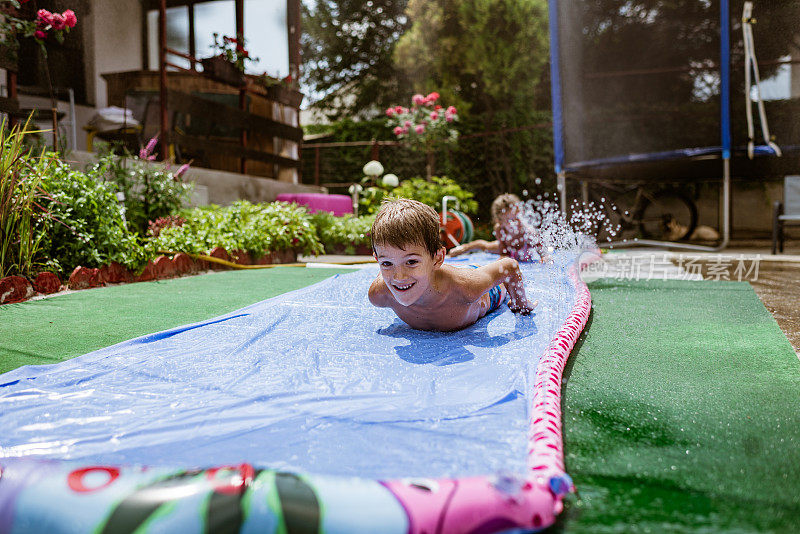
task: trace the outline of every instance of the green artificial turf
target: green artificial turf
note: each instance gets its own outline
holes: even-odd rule
[[[594,312],[566,367],[563,407],[566,466],[578,489],[554,530],[570,532],[797,532],[800,527],[800,365],[794,351],[749,284],[731,282],[642,281],[599,280],[590,284]]]
[[[567,468],[576,483],[580,496],[571,498],[553,531],[589,533],[620,532],[796,532],[800,519],[800,364],[789,343],[748,284],[730,282],[645,281],[600,280],[590,284],[594,311],[566,367],[564,391],[564,433]],[[214,317],[278,294],[304,286],[345,270],[283,268],[258,271],[232,271],[164,281],[124,285],[78,292],[48,299],[0,307],[0,372],[27,364],[53,363],[144,334]]]
[[[104,287],[55,296],[40,300],[0,306],[0,374],[21,366],[55,363],[139,336],[212,318],[276,295],[306,286],[338,273],[349,272],[353,269],[279,267],[261,270],[222,271],[199,276]]]

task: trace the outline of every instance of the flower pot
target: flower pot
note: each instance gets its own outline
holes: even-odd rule
[[[267,97],[275,101],[282,103],[294,108],[299,108],[302,102],[304,95],[297,90],[279,85],[273,85],[268,87],[267,88]]]
[[[230,62],[223,56],[216,56],[208,58],[202,58],[201,63],[203,67],[203,74],[210,78],[233,86],[240,87],[245,84],[244,74],[238,70],[234,64]]]

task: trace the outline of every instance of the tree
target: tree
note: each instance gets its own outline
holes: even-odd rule
[[[466,111],[491,114],[496,110],[532,107],[542,91],[550,91],[541,82],[549,56],[547,5],[546,0],[409,0],[407,12],[412,25],[397,45],[395,59],[398,65],[413,81],[417,90],[423,92],[436,90],[442,94],[443,99]]]
[[[332,119],[358,114],[366,115],[382,113],[383,109],[408,95],[410,88],[394,65],[392,59],[395,45],[410,24],[405,13],[408,0],[318,0],[313,7],[303,3],[303,34],[302,39],[303,67],[302,82],[314,91],[323,95],[317,106],[328,113]],[[347,99],[335,92],[343,89],[347,91]]]

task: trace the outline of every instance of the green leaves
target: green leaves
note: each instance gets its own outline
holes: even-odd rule
[[[44,177],[58,161],[53,153],[42,153],[37,156],[25,145],[26,137],[36,131],[29,129],[30,119],[22,127],[16,126],[10,129],[4,120],[0,125],[0,278],[10,274],[31,276],[41,262],[39,255],[45,235],[37,227],[50,216],[46,206],[49,196],[43,188]]]
[[[102,177],[113,184],[115,189],[125,194],[125,216],[131,229],[141,236],[146,235],[149,222],[169,215],[181,209],[188,199],[192,189],[191,185],[175,179],[174,174],[166,167],[147,163],[136,157],[118,157],[109,152],[103,155],[90,170],[92,174]]]
[[[410,24],[404,10],[409,0],[372,0],[368,2],[348,0],[320,0],[313,3],[302,3],[303,16],[302,27],[303,82],[311,87],[313,93],[325,97],[314,106],[330,112],[338,118],[359,113],[374,107],[382,108],[410,92],[409,83],[399,75],[392,58],[396,42]],[[346,90],[337,97],[335,91]]]
[[[143,266],[147,259],[145,252],[136,235],[125,226],[121,210],[116,198],[116,188],[103,180],[103,176],[95,170],[86,173],[75,170],[52,154],[42,159],[28,171],[41,177],[41,186],[46,195],[41,204],[47,214],[36,222],[34,230],[41,239],[39,255],[40,262],[67,275],[75,266],[98,267],[115,261],[133,269]]]
[[[245,201],[239,201],[228,207],[211,206],[198,208],[180,213],[185,220],[182,225],[164,228],[157,237],[148,242],[147,248],[153,255],[159,250],[205,254],[218,245],[229,251],[246,251],[254,260],[270,252],[293,249],[303,254],[321,254],[324,250],[305,208],[294,204],[279,202],[255,204]]]
[[[514,105],[532,106],[541,93],[548,93],[548,88],[541,83],[549,57],[547,0],[410,0],[407,12],[412,26],[398,41],[395,52],[395,64],[416,82],[415,89],[428,90],[432,87],[440,88],[443,99],[453,104],[465,114],[471,111],[479,113],[510,108]]]
[[[421,178],[416,178],[404,181],[392,191],[392,195],[417,200],[432,207],[438,211],[441,207],[441,199],[447,195],[456,197],[459,201],[459,211],[470,214],[475,214],[478,209],[478,203],[473,198],[473,193],[464,189],[451,178],[433,176],[430,182]]]
[[[324,247],[326,253],[339,253],[354,254],[359,246],[369,247],[371,243],[370,238],[370,231],[375,215],[367,215],[356,217],[352,215],[346,215],[338,217],[328,212],[320,211],[311,216],[311,221],[316,228],[317,234]]]

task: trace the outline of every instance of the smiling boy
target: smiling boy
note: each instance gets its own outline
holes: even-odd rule
[[[502,304],[508,294],[510,309],[516,313],[529,314],[538,303],[529,304],[525,294],[523,279],[516,260],[506,257],[487,265],[475,268],[465,268],[444,264],[445,250],[440,241],[438,216],[434,209],[415,200],[397,199],[382,206],[372,226],[371,234],[374,255],[380,267],[380,275],[373,282],[369,290],[370,303],[379,307],[389,307],[413,329],[451,331],[467,327]]]

